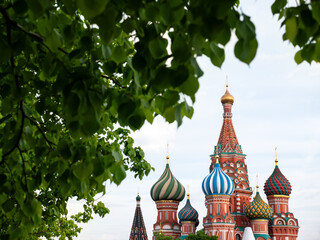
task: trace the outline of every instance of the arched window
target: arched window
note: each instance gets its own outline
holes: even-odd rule
[[[241,240],[241,238],[240,234],[236,234],[236,240]]]

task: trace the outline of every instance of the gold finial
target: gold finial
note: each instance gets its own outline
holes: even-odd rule
[[[189,185],[187,185],[187,199],[190,199],[189,189]]]
[[[228,84],[226,84],[226,90],[225,94],[221,97],[221,102],[222,104],[226,103],[233,104],[234,100],[234,97],[229,93],[228,88]]]
[[[257,192],[259,192],[259,188],[258,177],[258,173],[256,176],[257,185],[256,186]]]
[[[167,160],[167,164],[169,164],[169,144],[167,144],[167,154],[166,158]]]
[[[217,153],[216,158],[216,163],[219,163],[219,155]]]
[[[277,152],[277,147],[275,147],[275,163],[277,167],[278,165]]]

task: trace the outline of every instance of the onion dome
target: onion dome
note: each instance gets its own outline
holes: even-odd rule
[[[267,180],[264,186],[264,191],[267,196],[274,195],[285,195],[289,196],[291,194],[292,188],[290,183],[284,175],[283,175],[278,166],[278,161],[276,157],[275,163],[276,161],[276,165],[274,170],[270,177]]]
[[[178,216],[181,222],[182,221],[190,221],[194,222],[199,223],[198,218],[198,212],[192,207],[190,203],[189,194],[187,194],[187,200],[185,206],[179,211]]]
[[[141,200],[141,196],[140,198],[139,193],[136,198],[136,201],[140,201]]]
[[[151,196],[154,201],[165,200],[181,201],[184,199],[185,193],[185,189],[183,185],[175,178],[170,169],[169,164],[169,158],[167,155],[167,162],[166,167],[163,173],[159,179],[152,187],[150,192]]]
[[[255,197],[253,201],[247,207],[245,211],[246,216],[250,219],[270,219],[272,215],[272,210],[270,206],[266,203],[264,202],[259,193],[259,186],[257,186],[257,192]]]
[[[219,194],[230,195],[232,194],[234,189],[234,185],[233,181],[228,175],[224,173],[220,166],[218,159],[218,155],[216,155],[216,163],[211,173],[205,177],[202,183],[202,189],[204,193],[206,196]]]
[[[233,104],[234,100],[234,97],[229,93],[228,88],[228,83],[226,86],[226,90],[225,94],[221,97],[221,102],[222,104],[226,103]]]

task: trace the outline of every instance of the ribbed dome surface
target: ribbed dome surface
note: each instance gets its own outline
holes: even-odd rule
[[[272,210],[268,204],[263,201],[258,191],[253,201],[247,207],[245,211],[246,216],[250,219],[270,219],[272,215]]]
[[[216,163],[211,173],[205,177],[202,183],[202,189],[204,193],[207,197],[209,195],[222,194],[231,195],[233,192],[234,188],[234,184],[231,178],[226,174],[225,174],[221,168],[219,163]]]
[[[285,195],[289,196],[290,195],[292,190],[290,182],[287,179],[281,172],[278,166],[276,165],[274,170],[270,177],[267,180],[264,186],[264,191],[267,196],[272,195]]]
[[[191,205],[189,198],[188,198],[184,207],[179,211],[178,216],[181,222],[182,221],[197,221],[198,219],[198,213]]]
[[[151,196],[154,201],[165,200],[183,201],[185,194],[185,189],[183,185],[174,177],[171,171],[168,163],[167,162],[165,170],[159,179],[152,187],[150,192]]]

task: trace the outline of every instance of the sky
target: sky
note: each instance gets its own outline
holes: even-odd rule
[[[228,75],[229,90],[235,99],[233,106],[233,122],[238,140],[245,154],[251,188],[256,185],[256,174],[259,174],[259,184],[262,191],[265,182],[274,170],[275,145],[278,149],[279,168],[291,183],[293,189],[289,201],[289,209],[299,221],[299,240],[320,240],[320,189],[319,184],[320,162],[320,64],[311,64],[303,63],[297,66],[294,60],[294,55],[297,50],[287,43],[282,41],[282,31],[276,17],[272,16],[270,8],[272,1],[268,0],[261,1],[247,0],[241,7],[244,13],[250,16],[255,24],[259,45],[256,57],[249,66],[236,59],[233,53],[234,39],[226,47],[226,60],[221,69],[213,66],[206,57],[198,59],[204,74],[200,79],[200,88],[196,96],[194,116],[191,120],[185,118],[181,127],[177,128],[176,124],[168,124],[158,116],[152,125],[145,123],[141,130],[132,134],[136,145],[144,149],[147,161],[156,169],[141,181],[137,179],[130,172],[120,186],[106,184],[106,195],[100,198],[111,211],[103,219],[96,215],[90,223],[80,226],[84,228],[76,239],[115,240],[129,239],[136,205],[135,197],[138,191],[141,197],[141,207],[149,239],[152,239],[152,231],[157,215],[156,206],[150,196],[150,189],[165,169],[167,147],[169,143],[170,166],[172,173],[186,188],[189,184],[191,205],[198,211],[200,223],[198,230],[202,228],[202,219],[206,213],[204,202],[205,196],[201,189],[202,180],[207,176],[210,163],[210,157],[217,142],[221,128],[223,111],[220,99],[225,91],[226,75]],[[83,202],[69,202],[69,214],[81,211]],[[179,205],[179,211],[185,204],[186,198]],[[267,202],[265,194],[260,191],[263,199]]]

